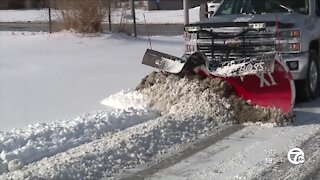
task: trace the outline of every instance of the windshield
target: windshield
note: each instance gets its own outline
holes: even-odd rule
[[[217,12],[216,15],[220,15],[241,14],[262,14],[266,13],[285,12],[296,12],[304,14],[308,14],[309,8],[309,4],[308,0],[255,0],[224,0]]]

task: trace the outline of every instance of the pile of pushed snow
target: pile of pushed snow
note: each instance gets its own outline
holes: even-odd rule
[[[187,117],[200,117],[205,120],[213,120],[217,122],[229,122],[234,120],[239,123],[254,122],[272,123],[276,125],[285,125],[288,123],[288,119],[279,109],[254,106],[238,97],[232,94],[231,86],[219,79],[211,79],[213,78],[202,79],[197,76],[179,76],[171,74],[159,72],[154,72],[145,77],[135,91],[123,91],[111,96],[103,101],[103,104],[117,108],[139,108],[153,109],[158,111],[163,115],[171,115]]]
[[[210,119],[219,122],[233,121],[233,113],[230,102],[226,97],[230,92],[230,86],[219,79],[207,79],[203,80],[196,76],[181,77],[174,75],[154,72],[145,78],[137,89],[139,89],[150,101],[151,106],[163,114],[177,115],[187,117],[200,117],[206,120]]]
[[[122,91],[103,100],[102,104],[116,108],[125,109],[129,108],[146,109],[154,109],[161,113],[161,115],[173,115],[187,118],[192,117],[200,117],[205,120],[212,119],[218,122],[225,122],[233,120],[233,113],[230,102],[225,96],[230,92],[230,87],[224,82],[218,79],[209,79],[201,80],[195,76],[185,77],[179,77],[175,75],[153,72],[145,78],[139,86],[136,91],[131,90],[127,91]]]

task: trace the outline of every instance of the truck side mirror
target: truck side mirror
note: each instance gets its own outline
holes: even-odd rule
[[[200,19],[200,21],[207,19],[208,19],[208,6],[206,2],[205,4],[201,4],[200,7],[199,15]]]

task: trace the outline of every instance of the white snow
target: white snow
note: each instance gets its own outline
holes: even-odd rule
[[[271,167],[279,161],[287,161],[286,154],[291,148],[300,146],[305,141],[316,134],[320,129],[320,125],[314,125],[310,126],[306,126],[274,128],[267,128],[254,126],[250,126],[232,135],[228,138],[198,153],[167,169],[154,175],[151,179],[252,179],[268,167]],[[267,158],[270,158],[272,161],[268,163]]]
[[[282,179],[299,179],[303,177],[308,173],[307,169],[316,169],[320,160],[318,157],[319,151],[318,147],[308,147],[304,145],[310,138],[319,137],[320,133],[320,120],[319,116],[320,108],[319,109],[320,98],[315,101],[310,103],[299,104],[295,110],[296,118],[294,122],[294,126],[281,127],[263,126],[251,124],[240,131],[196,154],[180,162],[174,166],[163,170],[155,174],[151,179],[249,179],[256,178],[260,179],[264,175],[261,176],[265,169],[270,168],[272,172],[278,171],[275,167],[276,164],[288,162],[287,158],[287,154],[291,148],[299,147],[304,151],[313,148],[317,150],[305,157],[306,163],[297,166],[291,165],[290,172],[284,172]]]
[[[142,92],[131,90],[121,90],[121,91],[106,98],[100,103],[103,104],[103,105],[118,109],[131,109],[129,108],[138,109],[146,109],[150,108],[150,105],[148,100],[146,96],[141,93]]]
[[[175,23],[179,24],[183,24],[184,22],[184,14],[183,10],[162,10],[152,11],[138,10],[140,9],[136,10],[136,22],[142,24],[146,23],[145,22],[143,14],[144,16],[145,14],[146,21],[147,23],[156,24],[158,23],[163,24],[175,24]],[[198,7],[194,7],[196,8],[191,8],[189,11],[189,21],[191,22],[195,22],[199,21],[199,12],[200,8]],[[119,10],[112,12],[113,18],[113,22],[119,23],[120,22],[123,11]],[[129,10],[130,11],[126,11],[127,16],[129,21],[129,23],[132,19],[131,14],[130,16],[131,11]]]
[[[144,15],[147,23],[156,24],[158,23],[163,24],[172,24],[176,23],[183,24],[184,22],[184,17],[183,10],[165,10],[149,11],[138,9],[136,11],[136,22],[141,24],[145,24]],[[40,10],[0,10],[0,22],[48,22],[49,20],[48,9],[44,9]],[[131,10],[117,9],[112,12],[112,23],[120,23],[123,16],[125,18],[121,21],[124,23],[132,22]],[[190,22],[194,22],[199,21],[199,7],[189,9],[190,17]],[[57,20],[61,19],[59,14],[60,14],[58,10],[52,10],[52,19]],[[108,20],[106,17],[105,21],[107,24]]]
[[[143,164],[153,159],[161,158],[161,154],[169,153],[177,146],[182,143],[191,141],[199,136],[211,131],[215,128],[215,123],[194,118],[190,119],[171,116],[163,116],[128,128],[110,135],[105,135],[100,138],[68,150],[64,149],[63,152],[50,157],[50,151],[43,151],[42,155],[47,155],[48,157],[28,165],[22,169],[0,175],[0,179],[8,179],[12,178],[19,179],[29,178],[32,179],[37,178],[50,179],[54,178],[63,179],[72,179],[83,178],[96,179],[104,176],[108,177],[113,174],[125,169],[131,168],[139,164]],[[31,149],[35,146],[30,146],[29,151],[34,152],[38,149]]]
[[[40,160],[45,157],[49,157],[59,153],[95,140],[105,136],[109,136],[117,132],[157,117],[157,113],[153,111],[137,110],[132,109],[130,110],[121,110],[110,112],[99,112],[91,114],[86,114],[75,118],[62,121],[55,121],[51,123],[40,123],[20,129],[14,129],[11,131],[0,133],[0,167],[8,167],[1,169],[0,174],[1,174],[10,170],[10,162],[18,160],[24,164],[28,164]]]
[[[22,129],[16,129],[0,134],[1,167],[0,179],[21,178],[41,178],[45,179],[52,178],[64,179],[87,178],[100,178],[104,176],[108,177],[125,169],[161,158],[164,153],[168,154],[178,148],[180,144],[189,142],[214,131],[221,121],[232,121],[232,113],[229,109],[230,105],[225,98],[218,98],[218,94],[207,91],[199,92],[200,83],[198,79],[189,80],[185,78],[178,79],[171,76],[166,79],[163,87],[155,85],[140,92],[124,91],[111,96],[104,101],[108,104],[123,108],[128,101],[136,102],[144,99],[148,102],[146,107],[141,107],[137,110],[127,105],[125,110],[121,110],[109,112],[99,112],[78,117],[70,120],[36,124]],[[170,102],[166,96],[160,94],[167,94],[172,97],[177,96],[185,103],[180,103],[177,99]],[[157,112],[153,111],[151,107],[161,112],[163,116],[157,117]],[[208,111],[207,106],[211,106],[210,110],[213,114],[208,115],[203,112]],[[162,109],[155,103],[159,103],[170,109]],[[181,87],[175,92],[173,87]],[[206,120],[206,116],[210,116],[211,121]],[[155,94],[156,88],[160,96]],[[191,106],[197,101],[197,105]]]
[[[220,68],[215,69],[214,74],[221,76],[231,76],[238,75],[238,73],[241,75],[253,74],[255,73],[254,71],[250,72],[247,71],[243,73],[241,72],[240,71],[241,68],[245,68],[247,64],[248,63],[238,63],[240,64],[235,64],[228,66],[218,67]]]
[[[49,20],[48,9],[44,9],[40,10],[0,10],[0,22],[48,22]],[[53,19],[55,19],[54,17]]]
[[[104,98],[123,89],[134,88],[146,74],[150,73],[153,69],[141,64],[142,59],[145,51],[149,45],[147,38],[140,38],[136,39],[125,35],[110,34],[106,34],[95,37],[84,37],[80,35],[64,32],[52,34],[40,33],[0,32],[0,86],[0,130],[8,130],[12,128],[18,128],[39,122],[50,122],[59,119],[64,119],[74,117],[87,112],[95,111],[100,109],[107,110],[108,108],[99,103]],[[183,55],[183,41],[182,37],[150,37],[155,49],[179,56]]]
[[[152,106],[163,114],[170,114],[179,115],[185,117],[200,117],[204,120],[212,119],[218,122],[229,122],[233,120],[233,113],[231,109],[231,102],[226,98],[209,88],[205,88],[201,85],[200,81],[196,79],[190,80],[185,77],[179,80],[176,76],[168,76],[163,83],[157,83],[149,88],[141,90],[143,94],[144,94],[150,99],[150,103]],[[217,84],[218,87],[221,84]]]
[[[183,143],[191,141],[212,131],[222,121],[232,120],[232,115],[229,111],[230,105],[225,98],[221,98],[207,91],[200,92],[199,81],[183,78],[178,81],[172,77],[166,80],[164,86],[155,86],[141,90],[141,92],[130,90],[120,92],[110,96],[102,102],[123,110],[103,111],[85,115],[70,119],[48,123],[39,123],[20,129],[14,129],[0,134],[0,145],[1,157],[0,161],[1,179],[6,179],[10,177],[18,178],[28,178],[41,177],[45,179],[54,177],[63,178],[71,178],[82,177],[93,178],[111,175],[125,168],[130,168],[159,156]],[[122,45],[127,47],[133,39],[121,36],[107,35],[100,37],[79,37],[66,33],[59,33],[54,35],[42,34],[34,34],[22,35],[9,33],[4,35],[20,40],[28,37],[41,42],[43,35],[48,42],[54,43],[56,38],[60,41],[68,39],[64,44],[73,43],[73,39],[82,40],[94,55],[102,54],[99,49],[109,50],[108,56],[121,58],[117,52],[110,53],[111,45],[122,44],[121,40],[127,42]],[[117,76],[112,74],[108,66],[101,67],[100,63],[96,63],[93,57],[83,68],[79,64],[92,55],[84,53],[75,60],[68,63],[69,58],[58,53],[60,57],[54,53],[55,60],[45,61],[44,55],[38,54],[34,55],[40,62],[35,63],[33,59],[25,59],[19,56],[16,60],[20,62],[26,61],[36,64],[49,63],[51,68],[55,67],[56,60],[66,66],[73,66],[84,69],[80,72],[87,75],[101,68],[106,71],[108,76],[112,76],[112,81],[103,82],[113,86],[119,80]],[[40,72],[38,68],[34,69],[20,69],[30,73],[47,76],[48,70]],[[110,63],[126,69],[131,64],[118,61]],[[79,48],[75,50],[66,45],[63,50],[67,49],[66,54],[80,52]],[[7,73],[5,77],[17,75],[17,71],[12,72],[7,68],[3,68],[3,72]],[[36,102],[38,93],[33,96],[27,96],[29,102]],[[217,121],[207,121],[202,118],[214,117]],[[162,112],[162,116],[157,118],[158,114],[152,108]],[[9,91],[7,95],[16,96],[15,91]],[[209,115],[203,114],[209,107],[211,111]],[[145,39],[137,40],[142,44],[147,43]],[[78,72],[72,82],[77,82]],[[133,61],[129,55],[125,61]],[[139,43],[133,44],[138,51]],[[101,77],[97,77],[97,81],[101,84]],[[131,81],[135,77],[127,75]],[[94,39],[95,46],[89,41]],[[3,57],[11,57],[8,53]],[[161,93],[168,94],[168,96],[162,96]],[[196,101],[198,106],[192,106]],[[176,98],[169,101],[171,96]],[[53,47],[50,51],[57,51]],[[50,111],[49,106],[45,110]],[[57,48],[62,48],[62,44]],[[156,94],[156,90],[161,94]],[[62,100],[62,104],[67,103]],[[184,101],[183,104],[179,99]],[[182,88],[174,88],[178,86]]]
[[[213,133],[222,124],[216,123],[232,119],[228,101],[207,91],[200,91],[196,81],[189,82],[186,78],[174,83],[168,80],[164,85],[138,91],[124,89],[134,88],[146,74],[153,70],[141,64],[142,57],[149,44],[147,38],[142,37],[137,39],[117,34],[103,34],[98,37],[86,37],[66,32],[52,34],[40,33],[0,32],[0,130],[6,132],[0,132],[0,179],[76,179],[109,177],[117,173],[151,161],[158,162],[164,155],[173,154],[183,144]],[[293,126],[283,127],[274,127],[270,124],[265,125],[249,124],[242,130],[209,147],[171,167],[165,169],[154,175],[152,179],[249,179],[257,177],[267,168],[272,168],[275,164],[286,162],[286,154],[290,148],[297,147],[308,150],[304,143],[315,136],[319,136],[320,128],[319,107],[320,99],[310,103],[300,104],[294,109],[297,116]],[[183,50],[183,37],[152,37],[151,41],[155,49],[180,57]],[[313,147],[317,150],[306,158],[307,169],[319,165],[319,147]],[[302,177],[304,168],[294,167],[284,176],[289,178]],[[107,96],[103,103],[118,109],[110,109],[98,103]],[[207,112],[209,117],[215,117],[214,121],[204,121]],[[272,163],[266,163],[266,158],[272,158]],[[168,95],[156,94],[160,91]]]
[[[190,80],[185,77],[180,79],[176,76],[171,76],[165,77],[164,75],[155,80],[157,83],[150,87],[135,91],[130,90],[128,91],[121,91],[104,99],[101,103],[107,106],[119,109],[124,109],[133,108],[149,110],[155,110],[164,115],[174,115],[187,118],[200,117],[204,120],[212,119],[217,122],[232,122],[234,119],[234,115],[231,106],[230,101],[217,92],[213,92],[213,90],[209,88],[204,88],[201,84],[199,80],[195,79]],[[219,83],[215,86],[219,87],[221,80],[217,80]],[[207,80],[210,85],[210,81]]]

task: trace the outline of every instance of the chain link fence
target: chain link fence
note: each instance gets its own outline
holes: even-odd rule
[[[85,33],[106,32],[110,31],[115,32],[122,32],[131,35],[133,34],[133,21],[131,1],[129,0],[37,0],[37,3],[32,3],[31,10],[15,11],[0,10],[0,25],[6,23],[10,23],[11,26],[18,26],[11,23],[22,23],[25,26],[29,26],[31,30],[39,29],[39,31],[49,31],[50,28],[52,31],[69,30],[74,30],[78,32]],[[183,32],[183,25],[184,15],[182,10],[171,10],[149,11],[155,6],[153,0],[135,0],[135,6],[137,29],[137,35],[145,35],[149,34],[154,35],[181,35]],[[194,22],[199,20],[199,9],[195,8],[190,9],[190,21]],[[0,7],[3,7],[3,3],[0,2]],[[149,33],[147,31],[149,25]],[[49,14],[49,9],[51,10]]]

